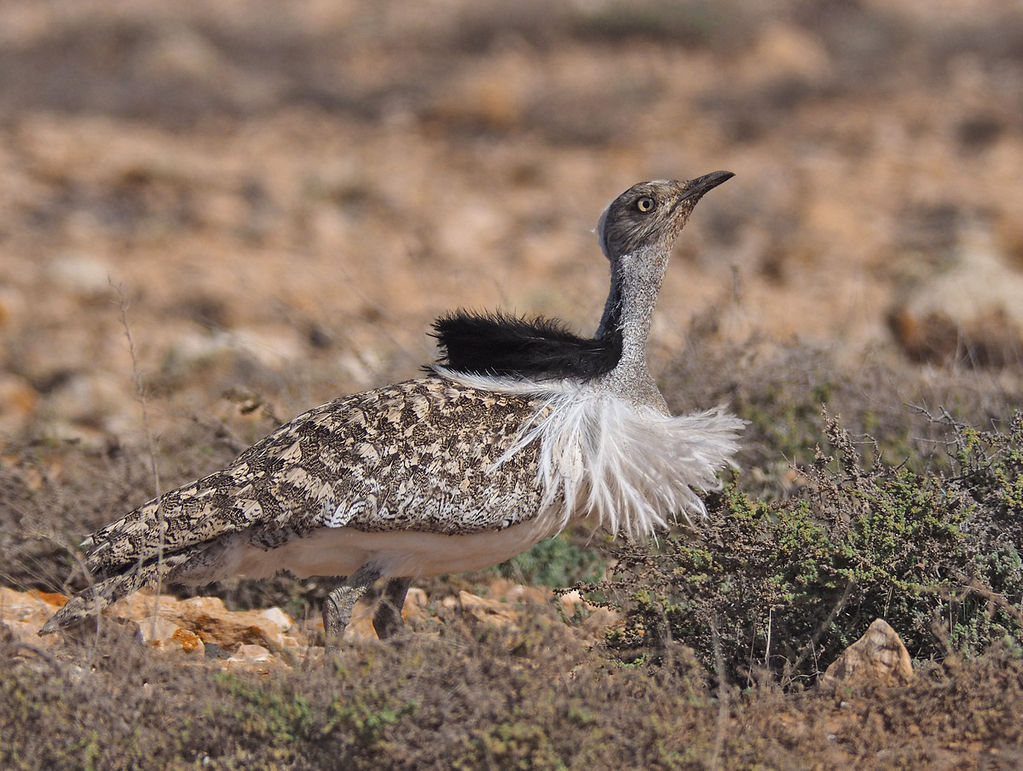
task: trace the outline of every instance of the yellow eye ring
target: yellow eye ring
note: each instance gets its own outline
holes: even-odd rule
[[[655,207],[656,203],[652,197],[648,196],[642,196],[636,202],[636,208],[643,213],[648,213]]]

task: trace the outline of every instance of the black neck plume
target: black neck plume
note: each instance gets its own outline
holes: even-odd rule
[[[432,326],[442,354],[439,363],[457,372],[468,374],[506,376],[542,380],[567,378],[585,381],[607,373],[614,369],[622,355],[622,336],[620,326],[621,303],[610,299],[596,337],[584,338],[573,334],[560,322],[542,317],[527,319],[500,313],[483,315],[461,311],[439,318]]]

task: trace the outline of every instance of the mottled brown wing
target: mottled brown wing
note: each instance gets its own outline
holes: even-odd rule
[[[469,532],[505,527],[533,517],[541,499],[536,472],[536,449],[528,448],[494,469],[494,465],[514,442],[522,425],[533,417],[540,403],[536,398],[489,392],[436,377],[426,377],[335,400],[300,415],[245,451],[229,467],[154,499],[92,535],[83,545],[92,550],[87,565],[99,577],[154,558],[161,546],[165,555],[212,542],[227,534],[248,530],[255,542],[271,547],[318,526],[348,526],[366,530],[410,529],[444,533]]]

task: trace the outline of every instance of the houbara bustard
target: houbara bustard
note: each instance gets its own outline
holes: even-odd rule
[[[720,409],[673,418],[647,367],[647,341],[651,319],[672,246],[701,196],[734,175],[720,170],[689,181],[651,181],[632,186],[608,205],[597,226],[598,241],[610,264],[612,286],[594,338],[575,337],[556,321],[458,313],[439,319],[433,326],[444,358],[422,377],[342,398],[307,411],[250,447],[225,469],[159,496],[88,537],[82,545],[93,584],[66,603],[40,631],[49,633],[95,614],[117,599],[157,580],[198,586],[231,576],[260,578],[284,569],[298,576],[345,576],[324,602],[323,619],[328,645],[336,644],[349,621],[356,600],[379,578],[389,579],[372,621],[381,638],[402,625],[400,613],[410,582],[418,577],[482,569],[512,558],[580,518],[591,517],[612,532],[643,538],[666,526],[673,516],[706,513],[698,492],[719,488],[716,472],[731,462],[743,422]]]

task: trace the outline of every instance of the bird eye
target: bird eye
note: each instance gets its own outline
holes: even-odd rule
[[[645,213],[650,212],[655,206],[655,200],[649,196],[643,196],[638,199],[636,203],[636,207],[640,212]]]

